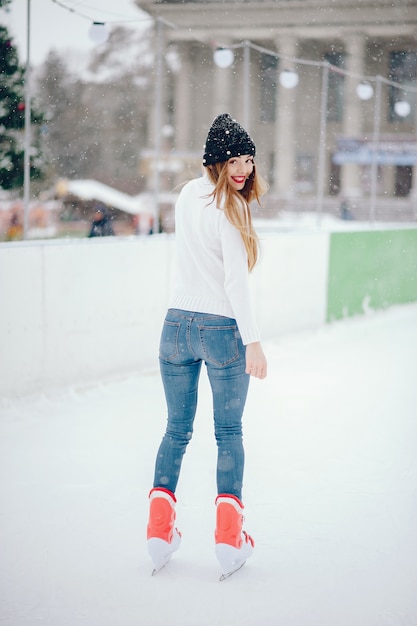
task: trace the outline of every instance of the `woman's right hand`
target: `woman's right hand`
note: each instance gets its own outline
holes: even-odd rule
[[[250,375],[260,379],[264,379],[267,375],[267,361],[261,346],[260,342],[254,342],[246,345],[246,373]]]

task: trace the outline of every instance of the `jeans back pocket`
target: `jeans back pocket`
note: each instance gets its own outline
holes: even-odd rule
[[[227,326],[207,326],[201,325],[199,328],[200,341],[205,359],[218,366],[225,366],[231,363],[237,359],[239,355],[239,351],[237,337],[237,326],[233,325]]]
[[[159,350],[159,357],[165,360],[170,360],[174,359],[178,356],[179,352],[178,339],[180,328],[180,322],[173,322],[165,320],[164,323],[161,335]]]

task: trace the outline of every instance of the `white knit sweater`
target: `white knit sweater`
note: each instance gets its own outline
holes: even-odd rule
[[[227,219],[223,210],[217,208],[212,198],[207,197],[215,188],[206,175],[191,181],[184,186],[178,198],[175,211],[176,259],[173,288],[168,307],[197,312],[216,314],[236,319],[239,331],[244,345],[261,340],[250,299],[249,277],[246,251],[240,233]]]

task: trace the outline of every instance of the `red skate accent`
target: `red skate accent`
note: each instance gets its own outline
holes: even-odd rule
[[[216,544],[227,544],[240,550],[243,542],[242,533],[243,518],[242,511],[242,505],[238,499],[230,496],[219,496],[216,500],[217,505],[215,539]],[[223,497],[228,501],[222,501]],[[234,502],[230,501],[233,498]]]
[[[175,498],[172,493],[167,490],[157,489],[151,491],[150,498],[150,505],[149,520],[147,528],[147,539],[154,538],[158,538],[172,544],[173,537],[174,523],[176,518],[176,514],[173,505]],[[157,492],[162,492],[159,496]]]

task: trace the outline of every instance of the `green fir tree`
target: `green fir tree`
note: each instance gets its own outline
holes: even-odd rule
[[[24,137],[25,115],[25,68],[20,65],[17,51],[7,29],[4,25],[0,25],[0,187],[7,190],[23,187],[24,173]],[[30,179],[37,179],[42,177],[43,165],[38,143],[39,137],[39,130],[42,119],[41,113],[31,107],[31,119],[32,137],[30,155]],[[0,9],[9,4],[8,0],[0,0]]]

